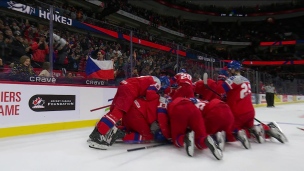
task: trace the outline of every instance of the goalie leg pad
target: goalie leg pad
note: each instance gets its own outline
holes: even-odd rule
[[[105,136],[105,140],[110,146],[114,143],[115,143],[116,140],[124,137],[125,136],[125,132],[119,129],[115,126],[113,128],[109,130],[107,134]]]
[[[88,143],[90,148],[92,148],[102,150],[106,150],[110,147],[106,144],[100,144],[91,140],[92,139],[88,139],[87,142]]]
[[[109,146],[110,144],[106,142],[106,139],[104,135],[102,135],[99,133],[97,128],[95,127],[92,133],[89,135],[89,139],[87,141],[89,145],[89,147],[99,149],[106,150]]]

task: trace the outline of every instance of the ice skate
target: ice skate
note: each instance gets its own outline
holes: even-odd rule
[[[224,151],[226,140],[226,135],[225,131],[220,131],[222,132],[217,132],[215,136],[217,144],[218,144],[219,148],[223,151]]]
[[[188,132],[185,137],[184,140],[186,152],[187,152],[188,156],[193,157],[194,153],[194,131],[190,131],[192,132]]]
[[[108,142],[110,146],[114,144],[116,140],[124,137],[125,136],[125,132],[121,130],[114,126],[113,128],[109,130],[107,134],[105,136],[107,144]]]
[[[246,149],[249,149],[250,147],[251,146],[247,136],[245,130],[241,129],[243,130],[240,130],[238,131],[236,136],[237,140],[239,140]]]
[[[90,148],[92,148],[104,150],[108,149],[109,145],[110,144],[106,142],[106,140],[105,136],[104,136],[99,133],[97,128],[95,127],[93,131],[89,136],[89,139],[87,141],[89,145]]]
[[[287,138],[286,137],[282,131],[279,127],[277,123],[275,122],[270,122],[272,123],[267,124],[270,128],[270,130],[266,131],[266,134],[278,140],[279,142],[283,143],[288,142]]]
[[[216,159],[221,160],[223,156],[222,150],[220,148],[216,142],[211,136],[207,136],[206,140],[205,138],[205,143],[206,145],[212,153]]]
[[[249,128],[250,135],[251,133],[252,139],[253,139],[257,142],[260,143],[264,143],[265,141],[265,133],[263,128],[262,125],[257,125],[253,126],[250,130]]]

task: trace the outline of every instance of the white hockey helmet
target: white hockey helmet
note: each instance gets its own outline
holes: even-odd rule
[[[160,82],[159,78],[155,77],[157,76],[152,76],[153,79],[156,84],[157,89],[159,90],[161,86],[161,82]]]

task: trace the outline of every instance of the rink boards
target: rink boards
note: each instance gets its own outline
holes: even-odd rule
[[[107,112],[107,108],[106,108],[92,112],[90,110],[111,104],[111,100],[114,96],[116,92],[116,87],[103,87],[59,85],[50,85],[19,83],[1,82],[0,97],[0,138],[3,137],[40,133],[61,130],[88,127],[93,127],[98,120]],[[276,95],[275,99],[276,105],[289,103],[304,102],[304,96],[282,95]],[[266,106],[265,94],[252,94],[252,102],[258,106]]]
[[[79,128],[93,126],[99,118],[101,118],[106,112],[107,108],[106,108],[92,112],[89,111],[92,109],[111,104],[108,100],[113,98],[113,97],[116,92],[117,88],[113,87],[70,86],[60,85],[62,86],[54,85],[41,85],[10,83],[5,83],[1,82],[0,97],[0,137],[4,137],[37,133],[54,131],[59,130]]]

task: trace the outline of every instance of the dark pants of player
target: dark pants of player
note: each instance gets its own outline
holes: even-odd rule
[[[274,105],[274,93],[266,93],[266,97],[267,107],[273,107]]]
[[[195,135],[195,144],[197,148],[202,149],[207,148],[204,142],[204,141],[207,136],[205,125],[203,118],[202,118],[200,110],[190,102],[188,103],[184,103],[178,104],[170,109],[169,114],[171,127],[171,133],[173,142],[176,147],[183,147],[184,139],[185,135],[187,131],[187,127],[194,131]]]

